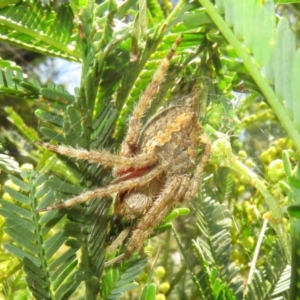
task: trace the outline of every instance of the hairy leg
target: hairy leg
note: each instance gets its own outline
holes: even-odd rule
[[[161,62],[157,70],[154,75],[152,80],[141,97],[137,105],[134,110],[132,115],[129,121],[128,128],[128,132],[126,137],[122,144],[121,153],[126,156],[129,156],[133,154],[136,146],[139,134],[141,127],[141,120],[144,115],[146,111],[149,107],[153,98],[155,97],[158,92],[159,87],[165,78],[170,62],[178,46],[182,40],[181,35],[175,42],[167,56]]]
[[[176,176],[167,181],[165,188],[160,196],[154,203],[150,210],[147,213],[144,218],[140,221],[129,242],[127,246],[126,252],[105,263],[105,268],[109,267],[131,256],[133,253],[141,248],[145,239],[152,233],[154,227],[158,225],[172,208],[176,202],[180,201],[184,196],[187,190],[190,183],[190,179],[186,176],[182,177]]]
[[[128,157],[111,154],[111,153],[104,150],[98,151],[90,151],[82,149],[77,149],[69,147],[62,146],[58,146],[45,143],[37,143],[47,149],[52,151],[63,155],[81,160],[85,160],[89,161],[93,163],[98,163],[105,166],[118,166],[118,169],[125,168],[132,168],[134,169],[141,168],[153,165],[157,162],[157,157],[153,154],[143,154],[137,155],[133,157]]]
[[[131,230],[131,228],[130,227],[126,227],[126,228],[122,230],[122,231],[113,242],[107,249],[106,251],[110,253],[114,252],[118,247],[122,244],[129,234]]]
[[[37,212],[44,211],[50,211],[58,209],[67,208],[75,205],[80,204],[92,199],[107,196],[117,192],[121,192],[127,190],[128,190],[145,185],[150,182],[154,178],[159,176],[163,171],[163,167],[160,166],[155,168],[142,176],[141,177],[132,179],[107,186],[108,187],[98,188],[92,191],[87,192],[58,204],[44,208],[38,209]]]
[[[199,187],[205,167],[209,159],[211,151],[211,144],[209,139],[207,135],[203,132],[201,135],[201,142],[203,145],[203,152],[199,163],[195,171],[190,187],[185,196],[183,200],[189,200],[195,197],[196,194],[199,188]]]
[[[167,181],[164,189],[158,199],[156,200],[143,219],[138,223],[137,228],[134,232],[127,246],[127,249],[124,257],[126,258],[131,256],[134,252],[139,250],[142,246],[144,241],[152,232],[154,227],[159,225],[164,218],[174,205],[177,202],[183,197],[187,190],[190,182],[190,179],[186,176],[182,177],[177,176],[171,178]]]

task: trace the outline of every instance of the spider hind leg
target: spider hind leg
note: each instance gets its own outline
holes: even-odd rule
[[[175,176],[168,179],[163,190],[159,196],[155,201],[152,206],[144,217],[137,225],[137,229],[133,233],[131,238],[128,243],[124,258],[130,257],[134,252],[139,250],[142,248],[144,240],[152,233],[154,227],[158,226],[175,204],[183,198],[188,188],[190,181],[189,176]]]

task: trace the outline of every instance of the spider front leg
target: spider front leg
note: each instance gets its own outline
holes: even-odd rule
[[[118,169],[134,168],[133,169],[141,168],[153,165],[157,162],[157,158],[154,153],[148,154],[141,154],[134,157],[127,157],[120,155],[115,155],[108,152],[104,150],[98,151],[93,151],[95,150],[90,151],[82,149],[75,149],[70,147],[53,145],[46,143],[36,143],[41,146],[51,151],[64,155],[68,157],[75,158],[81,160],[86,160],[93,163],[97,163],[101,165],[108,166],[118,166]]]
[[[80,204],[92,199],[97,198],[104,197],[112,194],[117,192],[121,192],[145,185],[150,182],[154,178],[159,176],[163,171],[163,166],[158,166],[144,175],[138,178],[131,179],[127,181],[123,181],[118,183],[113,184],[109,186],[101,188],[98,188],[92,191],[89,191],[59,204],[44,208],[38,209],[37,212],[46,211],[50,211],[58,209],[67,208],[71,207],[75,205]]]
[[[135,153],[138,138],[141,127],[141,122],[142,118],[149,107],[153,99],[157,94],[160,86],[164,80],[172,58],[173,57],[178,46],[182,40],[181,36],[176,39],[176,40],[167,56],[162,60],[157,70],[154,75],[152,80],[144,92],[135,108],[131,117],[129,121],[128,128],[128,132],[122,144],[121,149],[121,153],[126,156],[129,156]]]

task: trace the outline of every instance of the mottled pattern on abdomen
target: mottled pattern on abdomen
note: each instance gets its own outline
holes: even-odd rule
[[[159,113],[146,124],[141,134],[139,142],[139,151],[142,153],[155,153],[158,157],[161,164],[168,163],[166,174],[185,174],[191,170],[192,170],[196,163],[198,140],[198,124],[196,116],[190,107],[184,106],[172,106],[165,109]]]

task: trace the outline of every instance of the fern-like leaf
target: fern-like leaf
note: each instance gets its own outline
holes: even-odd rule
[[[282,297],[282,299],[288,299],[288,292],[290,281],[290,274],[286,273],[291,270],[289,269],[284,254],[277,240],[272,249],[272,250],[263,261],[263,265],[258,268],[255,272],[253,278],[250,283],[247,284],[246,293],[244,299],[250,300],[251,299],[269,299],[272,297]]]
[[[81,56],[78,46],[74,37],[73,32],[74,27],[73,20],[73,13],[69,6],[61,5],[57,12],[49,7],[43,7],[41,3],[36,1],[35,2],[25,1],[23,2],[8,6],[0,10],[0,22],[1,26],[0,35],[0,40],[13,44],[20,47],[47,55],[65,58],[72,60],[78,60]]]
[[[143,270],[147,264],[147,258],[141,258],[143,259],[134,260],[129,263],[130,264],[126,263],[120,267],[112,267],[107,270],[105,275],[103,278],[103,288],[104,286],[103,295],[104,299],[110,300],[119,299],[123,296],[125,292],[130,290],[137,286],[137,283],[134,282],[134,280]]]
[[[224,48],[224,53],[227,58],[238,55],[243,61],[243,63],[238,62],[234,64],[234,69],[239,76],[239,81],[244,81],[252,89],[256,89],[262,93],[278,118],[283,127],[294,141],[297,148],[300,149],[300,134],[295,128],[294,122],[299,125],[299,115],[295,112],[299,110],[299,103],[298,99],[299,91],[299,74],[296,70],[299,63],[299,55],[296,51],[295,39],[295,35],[290,28],[287,20],[283,17],[276,26],[273,1],[264,2],[262,6],[258,2],[252,1],[243,2],[236,0],[229,2],[225,5],[221,0],[218,5],[221,7],[220,11],[225,14],[225,21],[209,0],[199,0],[214,21],[220,31],[233,47],[236,54],[229,53]],[[250,50],[251,55],[247,52],[246,47]],[[258,66],[262,67],[263,72],[259,70]],[[234,34],[229,28],[233,27]],[[243,45],[239,40],[244,40]],[[260,28],[266,28],[266,30],[260,30]],[[274,90],[272,84],[276,85]],[[286,59],[287,52],[289,58]],[[281,104],[285,102],[285,107]]]
[[[234,263],[230,261],[231,245],[230,230],[231,216],[229,212],[224,206],[219,204],[210,198],[206,198],[202,203],[201,212],[197,211],[197,225],[203,237],[197,238],[193,243],[196,252],[199,260],[201,263],[205,267],[197,276],[202,295],[210,295],[211,299],[217,299],[221,295],[227,299],[242,299],[243,289],[243,281],[239,274],[239,270]]]
[[[49,231],[62,218],[63,214],[59,212],[45,214],[41,219],[36,212],[38,205],[38,199],[42,197],[44,201],[53,201],[54,193],[44,186],[47,179],[45,175],[38,176],[35,172],[22,172],[22,179],[11,175],[9,176],[14,185],[14,188],[6,186],[5,191],[13,201],[0,199],[1,207],[0,213],[5,217],[5,224],[4,231],[14,242],[4,243],[5,249],[13,254],[23,262],[23,269],[26,275],[26,281],[32,293],[36,299],[62,299],[69,289],[75,290],[81,282],[75,280],[75,273],[74,268],[77,264],[76,253],[79,247],[78,243],[72,243],[67,241],[68,238],[62,230],[58,231],[52,236],[48,236]],[[65,259],[63,260],[59,257],[53,257],[58,251]],[[69,247],[65,247],[66,243],[69,243]],[[72,277],[74,278],[69,282]]]

